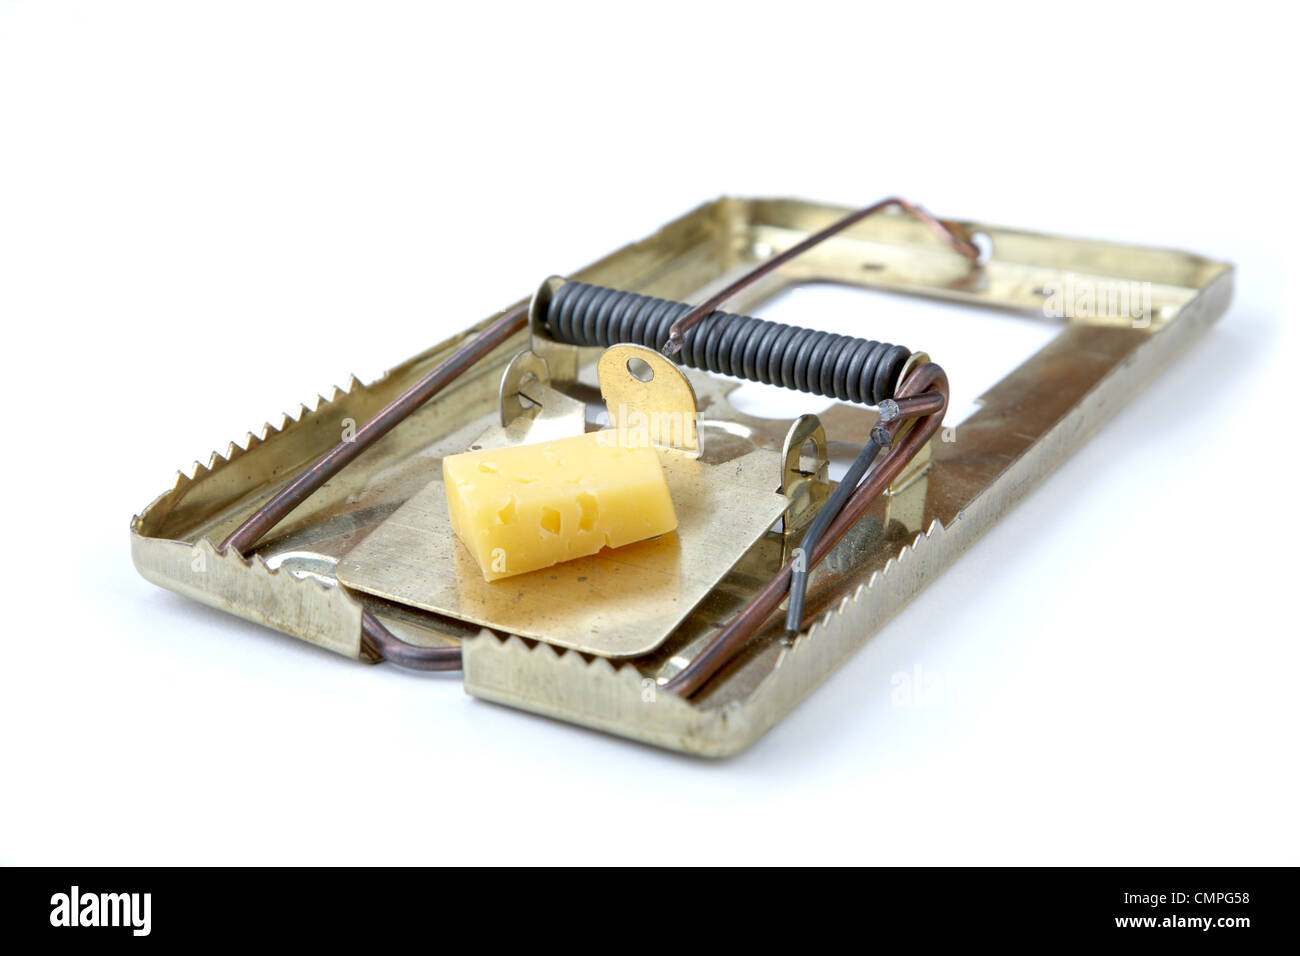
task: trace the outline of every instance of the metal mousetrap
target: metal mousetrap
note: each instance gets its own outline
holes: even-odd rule
[[[568,277],[548,279],[535,295],[364,385],[356,381],[197,465],[131,522],[135,566],[152,582],[359,660],[427,670],[460,669],[469,694],[678,750],[717,757],[744,749],[776,722],[1225,309],[1231,296],[1232,266],[1188,253],[1042,235],[979,223],[942,220],[896,198],[856,211],[796,200],[721,198]],[[671,534],[488,583],[450,529],[440,460],[458,452],[574,436],[604,426],[643,430],[662,461],[679,523]],[[1040,315],[1059,304],[1059,335],[982,396],[979,409],[953,433],[943,422],[948,396],[942,356],[861,338],[754,319],[764,300],[794,283],[832,282]],[[747,417],[727,401],[741,378],[790,387],[792,416],[784,421]],[[836,441],[861,449],[840,482],[828,478],[828,447]],[[830,397],[838,403],[816,415],[797,413]]]

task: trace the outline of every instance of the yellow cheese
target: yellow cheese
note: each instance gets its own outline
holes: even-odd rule
[[[451,525],[489,581],[531,571],[595,553],[607,546],[616,548],[676,529],[677,521],[657,451],[649,447],[620,447],[616,431],[610,430],[537,444],[476,451],[446,457],[442,463]]]

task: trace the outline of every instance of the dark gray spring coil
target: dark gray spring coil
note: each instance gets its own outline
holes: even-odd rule
[[[773,322],[716,310],[686,332],[678,361],[693,368],[781,386],[841,400],[872,405],[893,397],[900,373],[911,353],[905,347]],[[550,300],[546,316],[547,329],[554,339],[573,345],[606,347],[618,343],[630,343],[658,349],[667,341],[670,325],[690,309],[689,305],[570,280],[557,289]]]

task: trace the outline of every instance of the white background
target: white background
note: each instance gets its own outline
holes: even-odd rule
[[[1087,4],[1071,14],[1036,4],[524,4],[0,3],[0,326],[3,336],[4,659],[0,666],[0,861],[19,863],[459,862],[1298,863],[1293,388],[1297,359],[1283,271],[1295,255],[1293,58],[1269,9]],[[945,216],[1200,251],[1238,264],[1238,295],[1222,321],[751,751],[724,762],[697,761],[472,700],[454,678],[367,667],[196,605],[141,580],[128,559],[127,521],[196,459],[355,372],[364,379],[529,292],[543,276],[576,268],[721,192],[861,204],[900,193]],[[890,677],[920,669],[948,682],[943,706],[895,707]],[[978,374],[962,348],[902,331],[897,338],[942,356],[955,381]],[[852,299],[859,322],[889,321],[888,299]]]

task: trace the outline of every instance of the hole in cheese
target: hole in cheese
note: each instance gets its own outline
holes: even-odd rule
[[[595,496],[589,492],[583,491],[577,497],[581,515],[578,528],[582,531],[591,531],[595,526],[598,514],[598,508]]]
[[[498,517],[503,524],[510,524],[514,522],[516,518],[516,502],[515,497],[511,496],[504,507],[499,510]]]
[[[560,512],[554,508],[544,506],[541,510],[541,515],[540,524],[543,530],[553,535],[560,535],[562,525]]]

